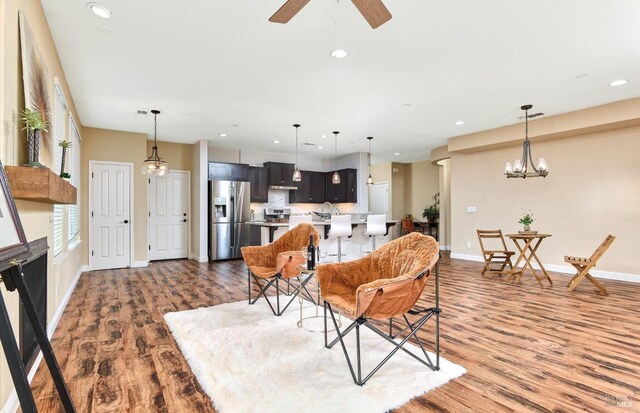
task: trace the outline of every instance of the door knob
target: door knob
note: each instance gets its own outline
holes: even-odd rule
[[[183,222],[187,222],[187,219],[183,219]]]
[[[125,221],[122,223],[127,224],[130,222],[128,220],[123,220]]]
[[[183,213],[183,216],[187,216],[187,213]]]

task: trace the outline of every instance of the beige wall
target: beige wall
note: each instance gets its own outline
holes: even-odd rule
[[[439,167],[436,165],[432,165],[430,161],[423,161],[407,164],[406,201],[405,205],[407,213],[411,213],[416,219],[422,219],[423,210],[429,205],[434,203],[433,197],[435,193],[439,191]]]
[[[0,0],[0,76],[0,126],[2,130],[0,137],[0,160],[7,165],[18,165],[23,161],[26,145],[26,138],[17,116],[24,106],[24,96],[19,48],[18,9],[23,11],[47,67],[50,92],[50,102],[53,106],[54,77],[58,77],[76,124],[80,126],[72,96],[68,88],[66,79],[39,0]],[[71,287],[71,283],[80,270],[80,255],[84,242],[70,249],[65,245],[63,253],[54,259],[50,249],[48,263],[48,299],[47,320],[51,321],[62,300]],[[48,204],[18,200],[16,204],[28,241],[47,236],[51,247],[53,232],[52,220],[53,206]],[[0,357],[0,407],[4,406],[13,388],[12,382],[4,357]],[[18,295],[14,292],[8,293],[2,285],[1,290],[6,302],[12,324],[17,336],[18,316]],[[64,226],[65,234],[67,222]]]
[[[407,184],[408,178],[407,173],[407,164],[396,163],[392,163],[392,180],[392,184],[389,191],[391,200],[391,219],[402,219],[408,213],[406,201],[407,195]]]
[[[133,164],[133,178],[134,186],[133,190],[134,250],[133,261],[147,261],[148,244],[147,239],[147,177],[139,172],[140,163],[147,157],[147,136],[143,134],[83,127],[82,135],[83,139],[82,150],[82,156],[81,199],[82,205],[88,205],[88,189],[90,177],[89,172],[89,161],[96,160],[103,161],[128,162]],[[83,264],[88,264],[88,242],[83,247]],[[88,208],[82,208],[81,215],[82,222],[88,222]],[[82,239],[88,239],[88,226],[83,226]]]
[[[193,162],[192,161],[192,145],[169,142],[158,142],[158,150],[160,155],[169,165],[170,169],[175,170],[191,171]],[[153,141],[148,139],[146,148],[147,154],[145,157],[150,154],[153,146]]]
[[[640,170],[637,159],[640,149],[640,126],[541,142],[532,144],[533,157],[545,156],[549,164],[550,172],[546,178],[518,179],[506,179],[503,175],[505,161],[519,157],[521,145],[469,154],[453,153],[451,159],[452,215],[452,249],[454,253],[480,255],[475,229],[480,228],[490,229],[501,228],[506,234],[522,229],[518,221],[523,209],[531,209],[536,217],[531,229],[552,234],[540,247],[539,255],[545,264],[564,265],[563,258],[564,254],[589,256],[608,233],[618,238],[599,263],[598,270],[635,274],[640,274],[640,265],[635,257],[638,250],[637,234],[640,228],[638,209],[640,202]],[[477,206],[477,213],[466,213],[466,206]],[[465,247],[468,241],[472,248]],[[501,134],[499,129],[494,134]]]

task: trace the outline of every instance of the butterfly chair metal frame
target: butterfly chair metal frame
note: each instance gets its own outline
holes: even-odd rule
[[[282,315],[300,293],[305,297],[312,297],[306,286],[312,277],[303,275],[298,267],[306,262],[306,255],[301,251],[307,248],[310,236],[314,238],[314,244],[319,244],[320,239],[317,231],[311,223],[301,223],[289,230],[274,242],[263,246],[246,246],[241,249],[244,260],[247,266],[248,292],[248,301],[250,305],[255,304],[263,295],[273,313],[276,317]],[[256,297],[252,299],[252,277],[260,291]],[[275,289],[275,307],[267,293],[271,287]],[[281,306],[281,298],[283,294],[288,297]],[[282,282],[286,283],[286,291],[282,283]],[[292,283],[295,278],[298,282]]]
[[[275,275],[263,285],[259,282],[260,278],[256,276],[248,268],[248,297],[249,305],[255,304],[258,299],[263,295],[274,315],[281,316],[301,292],[304,298],[313,301],[312,296],[305,286],[311,280],[312,276],[303,277],[303,275],[292,277],[298,280],[298,285],[293,285],[289,279],[284,279],[280,273]],[[276,307],[273,306],[267,292],[271,286],[274,286],[276,293]],[[258,286],[260,290],[256,298],[252,300],[252,278]],[[281,293],[290,298],[282,310],[280,308],[280,297]],[[280,288],[280,282],[281,278],[287,285],[286,291]]]
[[[510,258],[515,255],[515,251],[508,251],[501,229],[496,230],[477,230],[477,233],[483,258],[485,264],[480,275],[484,275],[486,271],[490,274],[501,275],[510,273],[513,269],[513,264]],[[483,243],[483,239],[499,239],[503,246],[502,250],[486,250]],[[491,267],[492,264],[495,264],[499,267]],[[509,270],[505,269],[508,264]]]
[[[341,332],[332,308],[329,302],[324,301],[324,330],[325,348],[331,348],[340,341],[342,349],[355,384],[362,386],[388,362],[397,352],[401,350],[435,372],[440,369],[439,317],[442,311],[439,305],[438,263],[435,267],[435,307],[420,309],[412,309],[407,312],[412,315],[422,315],[418,320],[411,323],[405,314],[401,315],[407,326],[393,335],[393,318],[389,318],[389,335],[371,324],[365,313],[354,321]],[[361,358],[360,333],[360,326],[366,327],[396,347],[375,367],[363,378]],[[435,315],[435,363],[431,360],[421,340],[417,335],[418,331]],[[356,363],[355,370],[350,356],[344,342],[343,338],[355,329],[356,335]],[[329,313],[338,336],[328,344],[327,328],[327,313]],[[414,338],[423,354],[424,359],[403,347],[411,338]],[[419,279],[429,275],[431,269],[427,269],[414,278]],[[411,332],[399,341],[395,340],[408,330]]]
[[[585,258],[570,256],[565,256],[564,261],[570,264],[575,268],[577,272],[567,285],[568,291],[573,291],[584,278],[588,278],[603,295],[608,295],[606,288],[602,285],[589,273],[612,244],[615,239],[614,235],[608,235],[605,239],[589,258]]]

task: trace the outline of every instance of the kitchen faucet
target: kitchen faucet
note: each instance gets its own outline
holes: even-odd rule
[[[325,212],[325,205],[328,205],[329,207],[329,215],[331,215],[333,208],[331,203],[327,201],[323,203],[321,209],[321,213],[324,214]]]

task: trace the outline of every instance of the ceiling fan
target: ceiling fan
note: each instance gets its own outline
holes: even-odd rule
[[[375,29],[388,21],[393,17],[381,0],[351,0],[373,29]],[[270,22],[286,24],[311,0],[287,0],[285,4],[274,14],[269,19]]]

